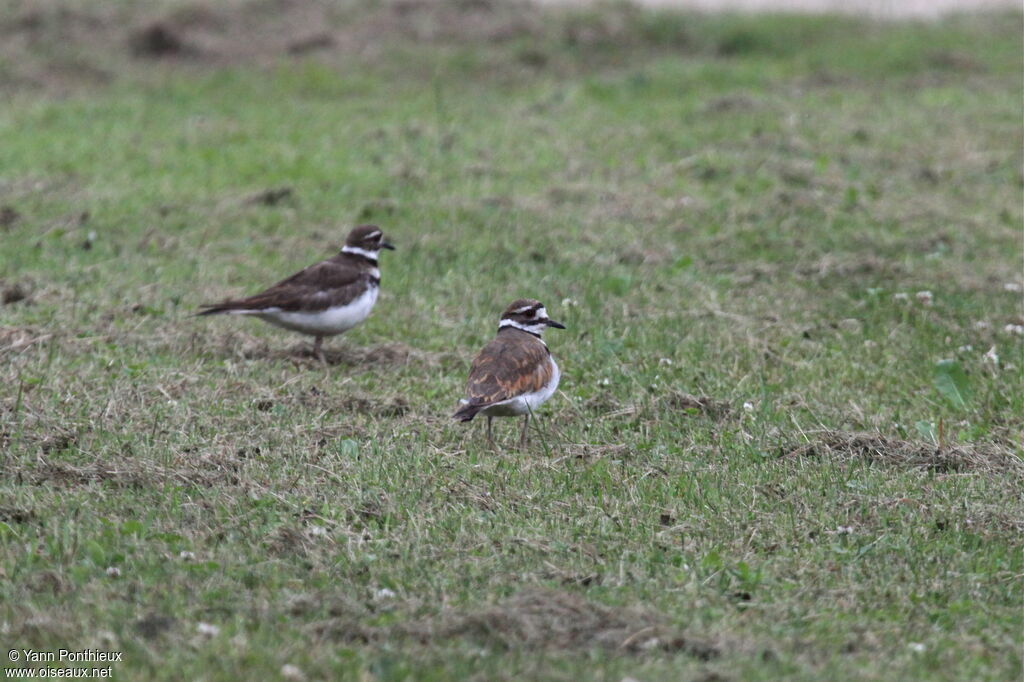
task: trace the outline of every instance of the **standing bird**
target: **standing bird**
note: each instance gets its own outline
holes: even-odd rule
[[[341,251],[333,257],[310,266],[258,294],[247,298],[202,305],[208,309],[200,312],[200,316],[219,314],[250,315],[280,327],[315,337],[313,352],[322,362],[326,362],[322,349],[323,338],[346,332],[366,319],[374,306],[379,293],[380,275],[378,256],[382,249],[394,250],[394,246],[384,240],[383,232],[374,225],[363,225],[354,228],[349,234]]]
[[[565,329],[564,325],[550,319],[542,303],[532,299],[520,299],[511,303],[501,316],[496,337],[481,350],[472,363],[466,391],[467,395],[453,417],[464,422],[470,421],[479,413],[487,417],[487,439],[492,444],[492,418],[496,416],[525,416],[519,447],[526,445],[530,417],[533,411],[551,397],[557,388],[560,377],[560,371],[542,337],[543,331],[549,327]]]

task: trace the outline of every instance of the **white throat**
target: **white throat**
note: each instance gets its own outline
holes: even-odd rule
[[[346,245],[342,247],[341,252],[361,256],[375,262],[378,260],[379,250],[372,251],[352,246]]]
[[[547,326],[546,323],[541,323],[530,325],[524,325],[514,320],[506,319],[502,319],[499,323],[499,329],[506,327],[511,327],[536,335],[540,337]]]

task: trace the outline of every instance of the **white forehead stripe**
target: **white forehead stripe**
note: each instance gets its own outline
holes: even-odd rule
[[[379,250],[374,250],[372,251],[352,246],[346,245],[340,250],[344,253],[359,255],[372,260],[377,260],[378,258]]]
[[[532,303],[528,305],[524,306],[514,310],[510,313],[517,314],[524,313],[530,310],[534,307]]]
[[[542,319],[548,318],[548,315],[545,307],[540,307],[535,315],[539,318]]]
[[[382,235],[382,233],[380,230],[376,230],[366,235],[365,239],[374,239]]]

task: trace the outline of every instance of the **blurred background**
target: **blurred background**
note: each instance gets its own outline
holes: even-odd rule
[[[682,10],[772,12],[776,11],[799,12],[820,12],[862,14],[878,17],[899,18],[917,17],[922,18],[935,17],[952,12],[968,12],[1017,7],[1022,5],[1016,0],[639,0],[637,4],[651,7],[672,8]],[[588,0],[551,0],[557,2],[588,4]]]

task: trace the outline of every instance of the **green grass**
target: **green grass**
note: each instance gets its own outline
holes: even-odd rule
[[[1022,320],[1022,111],[1020,15],[887,26],[826,17],[690,17],[608,8],[552,15],[503,40],[391,40],[381,52],[256,60],[124,62],[123,41],[24,53],[29,66],[79,53],[114,74],[102,88],[7,88],[0,114],[0,203],[16,217],[0,230],[0,276],[6,304],[0,307],[0,645],[19,649],[96,648],[125,652],[116,679],[276,679],[288,663],[312,679],[1019,679],[1024,597],[1023,337],[1005,328]],[[313,363],[302,339],[250,320],[190,318],[199,303],[254,291],[334,251],[353,223],[377,221],[400,250],[383,255],[383,294],[367,324],[330,343],[332,365]],[[480,425],[450,421],[472,354],[493,334],[501,309],[518,296],[538,297],[570,329],[547,334],[564,375],[527,452],[512,449],[518,424],[497,422],[501,449],[486,448]],[[247,199],[277,186],[294,193],[271,207]],[[935,368],[950,358],[963,373]]]

